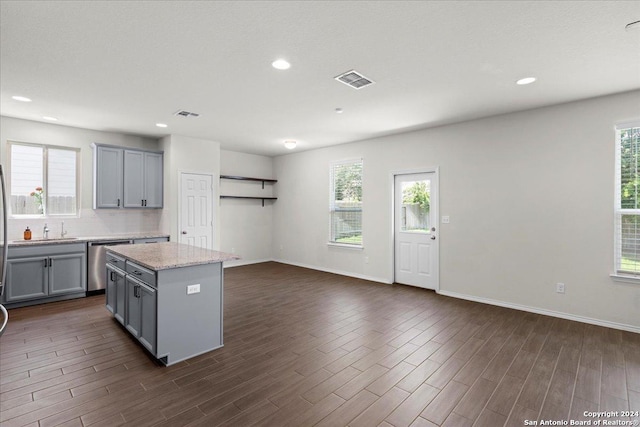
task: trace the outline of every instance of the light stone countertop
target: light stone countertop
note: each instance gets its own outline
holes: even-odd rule
[[[144,232],[140,233],[133,233],[115,234],[103,236],[86,236],[58,238],[52,236],[50,239],[32,238],[32,240],[25,240],[21,239],[17,240],[9,240],[8,245],[10,247],[30,246],[35,245],[45,245],[94,242],[118,240],[129,240],[151,238],[171,237],[168,235],[170,234],[149,232]],[[3,245],[0,241],[0,247]]]
[[[196,265],[216,263],[240,259],[237,255],[187,245],[173,242],[164,242],[151,245],[124,245],[109,247],[108,251],[122,256],[136,263],[155,271]]]

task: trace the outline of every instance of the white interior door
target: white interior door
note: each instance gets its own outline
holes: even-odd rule
[[[181,187],[180,198],[179,242],[184,244],[211,249],[213,249],[213,176],[204,174],[181,173],[180,183]]]
[[[395,175],[394,182],[394,204],[395,282],[430,289],[438,289],[438,252],[437,231],[437,177],[435,172]]]

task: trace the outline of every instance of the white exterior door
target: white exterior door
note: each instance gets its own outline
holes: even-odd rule
[[[395,269],[395,282],[435,290],[439,289],[438,280],[437,204],[437,176],[435,172],[395,175],[394,180],[394,211]]]
[[[213,176],[204,174],[181,173],[180,183],[181,187],[180,198],[180,207],[179,242],[184,244],[211,249],[213,249]]]

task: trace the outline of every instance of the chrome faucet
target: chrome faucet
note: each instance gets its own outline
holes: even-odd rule
[[[64,238],[66,236],[67,232],[66,230],[65,232],[64,225],[64,221],[62,221],[61,226],[61,238]]]
[[[48,239],[49,237],[48,235],[49,229],[46,223],[45,224],[43,230],[43,239]]]

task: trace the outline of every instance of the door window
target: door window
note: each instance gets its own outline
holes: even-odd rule
[[[406,232],[413,232],[428,233],[431,227],[430,218],[430,199],[431,193],[430,184],[430,180],[421,180],[417,181],[412,181],[402,182],[402,188],[401,231]]]

